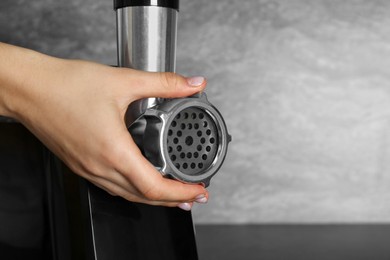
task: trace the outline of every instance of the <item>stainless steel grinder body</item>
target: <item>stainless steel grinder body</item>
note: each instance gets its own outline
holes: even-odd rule
[[[174,5],[170,7],[152,6],[128,6],[117,9],[117,34],[118,66],[125,67],[152,72],[175,72],[176,52],[176,43],[177,21],[178,11]],[[127,123],[131,124],[150,107],[157,104],[157,98],[150,98],[137,101],[129,109],[127,115]]]
[[[207,99],[205,93],[186,98],[170,99],[150,98],[137,101],[130,105],[126,115],[126,123],[133,138],[146,157],[164,176],[190,183],[202,183],[208,186],[211,178],[220,168],[226,155],[228,144],[231,139],[222,116],[219,112]],[[154,72],[175,72],[177,23],[179,1],[123,0],[114,2],[117,10],[118,59],[119,66]]]

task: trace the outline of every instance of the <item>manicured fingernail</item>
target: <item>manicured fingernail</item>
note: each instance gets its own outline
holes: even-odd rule
[[[178,205],[178,207],[186,211],[190,211],[192,207],[190,203],[182,203]]]
[[[205,79],[204,77],[200,76],[195,76],[197,77],[193,77],[187,78],[187,80],[188,84],[193,87],[198,87],[202,85],[204,83]]]
[[[198,204],[199,203],[207,203],[208,200],[207,197],[203,194],[199,195],[195,198],[195,200]]]

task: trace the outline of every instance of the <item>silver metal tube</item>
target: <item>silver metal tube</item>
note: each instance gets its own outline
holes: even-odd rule
[[[118,62],[120,67],[128,67],[140,70],[155,72],[175,72],[176,50],[177,11],[170,8],[151,6],[138,6],[117,9]]]
[[[117,10],[117,20],[118,66],[125,67],[152,72],[175,72],[176,55],[177,21],[178,11],[170,8],[154,6],[135,6],[122,8]],[[144,113],[146,109],[157,104],[158,101],[155,97],[134,102],[130,107],[126,116],[128,126]]]

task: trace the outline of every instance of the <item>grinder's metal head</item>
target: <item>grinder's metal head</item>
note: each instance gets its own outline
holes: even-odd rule
[[[165,176],[189,183],[202,183],[208,186],[211,178],[220,168],[226,156],[228,144],[231,138],[227,131],[225,123],[221,115],[217,109],[209,103],[205,94],[187,98],[166,100],[166,101],[154,107],[149,109],[130,127],[130,131],[144,154],[160,171]]]

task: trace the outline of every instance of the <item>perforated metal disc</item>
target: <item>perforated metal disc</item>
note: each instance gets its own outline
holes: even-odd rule
[[[217,128],[212,117],[205,111],[196,107],[191,107],[185,109],[178,113],[172,121],[168,131],[167,143],[168,153],[173,164],[180,172],[189,175],[197,175],[207,170],[212,164],[218,151],[219,141]]]

